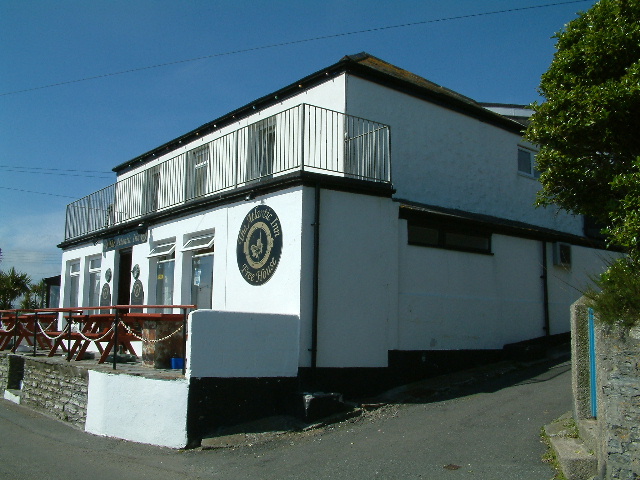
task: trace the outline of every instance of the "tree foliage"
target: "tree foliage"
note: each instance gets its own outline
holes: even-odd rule
[[[598,290],[592,288],[585,292],[590,304],[597,312],[599,321],[609,324],[615,324],[629,327],[640,323],[640,263],[629,257],[623,257],[612,263],[607,271],[593,281]]]
[[[613,243],[626,247],[633,256],[640,254],[640,0],[601,0],[588,11],[569,23],[557,35],[556,53],[548,71],[542,76],[539,91],[546,100],[533,106],[535,112],[526,134],[528,140],[540,146],[536,167],[542,172],[540,180],[543,187],[538,196],[538,205],[555,204],[574,213],[589,215],[606,225],[609,238]]]
[[[19,305],[21,309],[31,309],[44,308],[45,306],[47,287],[46,283],[43,278],[40,282],[30,285],[28,292],[24,293],[21,300]]]
[[[6,272],[0,271],[0,309],[9,309],[13,308],[13,303],[22,296],[29,293],[31,288],[31,279],[28,274],[16,271],[14,267],[13,267]]]

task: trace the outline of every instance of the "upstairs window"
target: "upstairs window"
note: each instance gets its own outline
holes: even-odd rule
[[[160,169],[157,165],[146,170],[144,175],[143,196],[143,214],[156,211],[159,206],[160,173]]]
[[[209,168],[209,145],[207,144],[187,152],[186,159],[187,164],[186,187],[186,198],[189,199],[200,197],[207,193],[207,184]]]
[[[527,176],[534,178],[540,178],[540,173],[535,167],[535,152],[532,151],[523,147],[518,147],[518,155],[517,159],[518,163],[518,173]]]
[[[248,142],[246,180],[253,180],[272,175],[275,161],[276,129],[276,119],[272,117],[248,126]]]

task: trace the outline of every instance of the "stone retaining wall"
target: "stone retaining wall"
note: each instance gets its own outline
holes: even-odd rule
[[[8,354],[0,354],[0,394],[6,389],[21,389],[21,404],[40,410],[80,427],[84,427],[86,419],[86,409],[88,393],[88,373],[86,369],[79,368],[72,365],[53,363],[33,357]]]
[[[606,463],[606,469],[601,470],[606,479],[633,479],[640,478],[640,327],[629,330],[620,328],[609,328],[597,326],[596,334],[598,422],[598,436],[600,440],[600,456]]]
[[[599,478],[610,480],[640,479],[640,327],[628,329],[603,325],[595,321],[596,390],[597,412],[595,452],[598,460],[598,470]],[[591,417],[588,315],[588,309],[582,298],[572,306],[572,348],[574,412],[575,419],[579,421]]]
[[[0,355],[0,396],[5,389],[19,390],[21,387],[21,382],[23,377],[24,367],[24,362],[21,356],[15,355],[5,355]]]
[[[8,376],[9,370],[9,361],[7,355],[0,355],[0,394],[2,394],[7,387]]]

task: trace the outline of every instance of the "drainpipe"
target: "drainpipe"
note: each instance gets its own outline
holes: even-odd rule
[[[549,308],[548,285],[548,276],[547,272],[548,268],[547,259],[547,241],[542,241],[542,266],[543,268],[541,277],[543,285],[543,293],[544,315],[544,324],[545,336],[548,337],[550,336],[550,323]]]
[[[318,324],[318,298],[319,284],[318,280],[319,272],[319,240],[320,218],[320,186],[316,183],[315,188],[314,217],[314,221],[313,225],[314,229],[313,250],[313,280],[312,303],[312,313],[311,352],[311,383],[314,383],[317,363]]]

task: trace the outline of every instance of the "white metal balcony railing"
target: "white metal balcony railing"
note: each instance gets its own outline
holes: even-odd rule
[[[65,241],[136,219],[153,212],[169,209],[193,200],[223,192],[296,171],[307,171],[383,183],[391,183],[389,126],[310,105],[301,104],[215,139],[123,179],[105,188],[69,204],[66,211]]]

